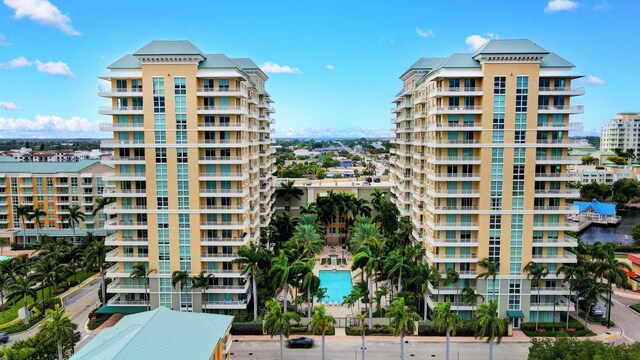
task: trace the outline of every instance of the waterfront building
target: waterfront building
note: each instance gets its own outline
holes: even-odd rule
[[[425,245],[427,262],[438,269],[444,278],[448,269],[455,269],[460,276],[459,283],[445,286],[440,282],[429,286],[428,305],[433,308],[437,302],[451,299],[455,310],[468,319],[477,305],[463,302],[458,293],[467,285],[488,300],[498,300],[500,316],[513,318],[513,326],[518,327],[521,321],[535,321],[538,309],[541,321],[559,320],[559,312],[567,310],[568,288],[556,271],[565,264],[576,263],[576,256],[571,250],[577,246],[576,238],[565,235],[565,231],[577,231],[577,225],[566,220],[567,215],[577,214],[577,209],[566,200],[579,197],[579,191],[568,186],[567,165],[580,163],[580,158],[567,156],[572,142],[568,135],[575,126],[570,122],[570,115],[584,112],[583,108],[572,104],[573,97],[585,94],[583,89],[572,87],[573,80],[581,76],[574,74],[572,63],[528,40],[490,40],[472,53],[457,53],[445,58],[421,58],[400,76],[404,86],[394,99],[395,148],[392,152],[390,174],[393,198],[401,212],[412,219],[414,240]],[[532,284],[522,269],[531,261],[546,266],[550,274],[539,284]],[[487,271],[477,265],[483,258],[500,263],[495,279],[476,278]]]
[[[619,113],[611,120],[607,122],[602,126],[601,141],[601,150],[612,152],[617,149],[625,151],[630,149],[634,150],[636,158],[632,160],[635,163],[640,162],[640,113]]]
[[[66,217],[70,206],[79,206],[86,215],[86,220],[74,226],[79,230],[75,234],[79,237],[88,232],[104,237],[103,227],[105,218],[101,210],[94,217],[92,213],[96,197],[102,196],[106,185],[105,175],[114,171],[111,167],[102,164],[96,160],[84,160],[73,162],[24,162],[8,157],[1,157],[0,162],[0,237],[9,238],[11,242],[26,246],[37,243],[37,234],[71,239],[73,235]],[[17,211],[18,205],[24,205],[32,209],[39,208],[47,214],[39,219],[20,218]]]
[[[107,255],[107,261],[115,263],[106,275],[113,279],[107,291],[116,295],[109,301],[108,306],[145,306],[149,297],[151,309],[160,306],[191,311],[226,312],[247,308],[251,293],[250,284],[236,260],[239,247],[259,241],[261,229],[267,226],[273,213],[274,190],[271,115],[274,111],[271,98],[265,88],[268,77],[251,59],[204,53],[189,41],[153,41],[132,54],[126,55],[108,67],[109,72],[100,78],[109,82],[108,86],[99,90],[99,95],[110,100],[110,105],[100,109],[100,114],[111,116],[111,122],[101,126],[104,131],[113,131],[113,140],[103,140],[102,147],[115,149],[113,156],[102,159],[116,168],[111,179],[115,185],[107,191],[117,201],[105,211],[113,216],[105,228],[115,234],[108,236],[106,244],[118,247]],[[196,275],[203,271],[214,276],[208,289],[192,291],[189,280],[179,288],[171,287],[171,276],[176,270]],[[144,264],[149,272],[149,288],[144,285],[145,279],[129,278],[134,264]]]

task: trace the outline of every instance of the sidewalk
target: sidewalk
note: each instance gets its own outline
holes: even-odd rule
[[[614,294],[619,296],[631,299],[639,300],[640,302],[640,293],[628,290],[614,290]]]

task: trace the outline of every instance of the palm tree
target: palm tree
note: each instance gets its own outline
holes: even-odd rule
[[[431,282],[432,286],[437,289],[437,295],[436,302],[439,302],[439,291],[440,283],[442,276],[437,267],[430,267],[428,270],[428,274],[427,278],[429,282]]]
[[[302,290],[306,290],[307,302],[307,317],[310,324],[311,318],[311,310],[313,303],[313,299],[312,294],[316,292],[320,284],[320,280],[318,276],[313,273],[313,269],[316,261],[314,257],[305,261],[301,261],[297,262],[297,267],[296,272],[302,273]]]
[[[7,290],[9,291],[7,298],[11,300],[17,300],[21,298],[23,299],[24,313],[24,325],[27,325],[29,321],[28,306],[28,296],[35,300],[37,296],[36,290],[33,289],[34,283],[33,279],[27,276],[21,275],[16,276],[15,281],[7,286]]]
[[[574,289],[575,289],[580,277],[582,276],[581,268],[575,265],[564,265],[557,270],[557,275],[563,273],[567,282],[569,286],[569,297],[567,300],[567,304],[566,325],[565,330],[568,330],[569,326],[569,317],[572,293]],[[578,307],[577,303],[575,307]]]
[[[473,307],[477,306],[477,298],[480,297],[484,302],[484,297],[480,294],[478,293],[472,288],[467,285],[461,291],[461,301],[466,304]]]
[[[584,299],[585,304],[587,304],[587,307],[585,315],[585,328],[588,322],[589,314],[593,305],[600,301],[607,302],[607,298],[604,294],[608,292],[608,287],[604,284],[599,282],[594,279],[589,277],[585,277],[582,282],[579,286],[579,293]]]
[[[327,331],[331,330],[333,326],[336,322],[335,318],[331,315],[326,313],[324,305],[323,304],[313,307],[314,313],[310,323],[312,329],[314,333],[320,332],[322,336],[322,359],[325,360],[325,335]]]
[[[299,200],[304,195],[304,191],[299,188],[294,186],[295,182],[291,180],[280,183],[280,188],[276,189],[276,197],[284,199],[285,204],[285,208],[287,208],[289,216],[291,215],[290,199],[294,198]]]
[[[505,319],[501,319],[497,314],[498,307],[498,303],[491,300],[487,303],[480,304],[476,311],[476,317],[473,323],[475,335],[476,338],[481,339],[486,338],[486,340],[489,344],[489,360],[493,360],[493,348],[494,342],[499,344],[506,330],[507,325]]]
[[[355,315],[357,320],[358,320],[358,330],[360,330],[362,335],[362,341],[361,345],[362,355],[362,360],[366,359],[365,358],[366,342],[366,334],[367,326],[365,321],[367,318],[368,313],[366,312],[362,314],[357,314]]]
[[[35,220],[35,225],[37,237],[36,242],[40,242],[40,235],[39,231],[40,225],[40,220],[41,218],[46,216],[47,214],[45,211],[37,207],[28,215],[28,220]]]
[[[25,244],[26,242],[26,229],[25,222],[27,218],[31,212],[31,208],[29,206],[23,205],[18,205],[16,208],[16,214],[18,217],[21,223],[21,227],[23,231],[23,236]]]
[[[70,320],[65,312],[64,308],[60,308],[56,305],[55,309],[47,309],[46,314],[47,320],[40,326],[40,330],[47,334],[47,337],[55,339],[57,346],[58,360],[63,360],[62,346],[64,342],[71,341],[76,337],[74,332],[77,326]]]
[[[362,244],[366,244],[378,248],[382,248],[382,235],[379,228],[368,218],[362,217],[357,217],[355,220],[349,244],[352,249],[357,249]]]
[[[186,271],[177,270],[172,273],[171,280],[171,284],[174,289],[179,285],[180,291],[182,294],[182,290],[186,288],[187,282],[189,278],[189,273]],[[189,311],[189,307],[188,298],[186,299],[187,307],[187,312]],[[182,309],[182,303],[181,299],[179,303],[180,309]],[[186,292],[185,295],[187,295]]]
[[[106,263],[105,258],[109,248],[105,245],[104,241],[100,241],[96,240],[87,247],[85,251],[85,261],[89,268],[93,268],[97,267],[100,273],[101,281],[101,286],[102,298],[103,304],[106,304],[106,284],[105,279],[106,267]]]
[[[398,293],[402,292],[402,278],[404,274],[409,274],[412,268],[407,261],[407,259],[401,249],[396,249],[391,252],[387,257],[383,271],[385,273],[389,276],[393,278],[397,278],[398,289]]]
[[[612,284],[614,283],[618,286],[622,286],[626,284],[628,280],[627,272],[624,270],[631,271],[631,267],[626,263],[618,261],[613,254],[612,250],[610,255],[608,253],[604,260],[596,263],[597,269],[597,273],[607,278],[608,282],[607,320],[607,328],[610,328],[610,322],[611,308],[613,305],[611,300],[612,294]]]
[[[76,235],[75,231],[76,225],[80,225],[80,222],[85,221],[86,215],[81,209],[79,205],[69,206],[68,213],[64,217],[67,221],[72,230],[73,241],[72,242],[74,246],[77,245],[76,239]]]
[[[447,301],[438,303],[435,307],[433,313],[433,322],[439,331],[445,330],[446,334],[446,360],[449,360],[450,348],[450,335],[455,335],[457,329],[462,327],[463,322],[461,317],[456,313],[451,313],[451,303],[448,298]]]
[[[492,278],[492,282],[494,291],[495,291],[495,284],[496,278],[500,271],[500,265],[498,260],[492,260],[487,258],[483,258],[485,259],[480,260],[477,265],[485,270],[485,272],[476,276],[476,279],[484,278],[485,279]],[[487,281],[487,297],[490,301],[491,299],[489,296],[489,286]]]
[[[370,201],[374,209],[378,212],[380,212],[381,204],[384,199],[385,201],[385,196],[386,192],[384,192],[377,188],[375,188],[371,194],[371,199]]]
[[[261,262],[268,256],[263,247],[257,245],[252,242],[247,246],[242,246],[238,251],[238,257],[234,262],[244,265],[241,274],[245,276],[247,275],[251,276],[253,297],[253,309],[254,315],[253,320],[257,321],[258,301],[257,278],[261,273],[262,271],[260,267]]]
[[[100,197],[96,197],[94,200],[94,206],[91,214],[95,217],[99,211],[104,210],[105,207],[110,204],[115,203],[116,198]]]
[[[132,270],[130,276],[130,278],[138,279],[138,280],[142,278],[144,282],[145,290],[145,296],[147,296],[147,310],[150,310],[150,298],[148,295],[148,274],[146,268],[144,264],[140,263],[140,264],[133,265]]]
[[[307,206],[300,206],[300,214],[302,215],[309,214],[313,214],[317,215],[317,209],[316,204],[314,201]]]
[[[419,318],[417,314],[405,308],[405,303],[404,298],[400,297],[392,302],[387,311],[387,313],[391,320],[389,325],[393,332],[394,336],[400,335],[400,356],[402,360],[404,359],[404,337],[406,333],[413,334],[415,331],[415,320]]]
[[[55,294],[56,290],[57,284],[66,277],[65,275],[66,269],[64,264],[58,264],[54,262],[54,260],[48,258],[44,258],[35,263],[35,273],[32,274],[33,280],[40,281],[41,285],[42,303],[42,312],[45,313],[45,296],[44,292],[47,287],[49,288],[49,294],[50,296],[52,287]]]
[[[289,282],[294,276],[293,266],[284,251],[281,250],[278,255],[271,260],[271,268],[268,274],[272,280],[274,288],[278,291],[283,291],[283,304],[284,312],[287,312],[288,294]]]
[[[201,300],[202,306],[204,306],[205,292],[210,287],[210,283],[214,276],[212,273],[206,274],[205,271],[201,271],[199,274],[191,279],[192,283],[192,288],[201,288]]]
[[[323,241],[321,236],[314,225],[305,225],[298,224],[295,229],[294,234],[292,240],[296,241],[301,246],[302,250],[301,254],[302,258],[311,258],[322,251],[323,247]]]
[[[280,359],[283,360],[283,338],[289,336],[291,325],[291,321],[300,321],[300,316],[293,312],[282,311],[278,303],[274,298],[266,302],[266,306],[269,312],[265,319],[264,326],[266,331],[272,337],[279,333],[280,338]]]
[[[4,360],[28,360],[32,359],[36,349],[29,347],[25,348],[21,348],[17,350],[7,346],[3,344],[2,351],[4,355]]]
[[[367,204],[369,203],[366,199],[362,198],[354,198],[351,204],[351,211],[353,215],[354,218],[358,216],[368,217],[372,216],[371,215],[372,208]]]
[[[4,290],[7,288],[11,281],[11,279],[7,273],[1,272],[0,273],[0,305],[2,313],[2,319],[3,323],[5,320],[5,316],[4,297]]]
[[[453,268],[448,268],[446,272],[446,277],[444,282],[445,286],[448,286],[454,284],[456,285],[456,295],[459,296],[459,273]],[[458,298],[456,303],[457,307],[456,310],[456,314],[458,314],[459,303],[459,299]]]
[[[527,278],[531,279],[531,285],[535,284],[537,288],[538,292],[537,301],[538,305],[538,309],[536,313],[536,325],[535,330],[538,331],[539,316],[540,300],[540,292],[541,288],[539,286],[540,281],[545,278],[548,274],[548,270],[545,265],[540,265],[532,261],[523,268],[523,271],[527,272]]]

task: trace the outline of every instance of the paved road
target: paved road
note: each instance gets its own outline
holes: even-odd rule
[[[231,347],[232,358],[239,360],[271,360],[279,358],[279,341],[275,339],[267,342],[261,341],[252,342],[246,341],[234,342]],[[361,359],[359,337],[345,341],[332,341],[327,338],[326,349],[326,360],[336,360]],[[445,343],[430,343],[424,342],[410,343],[405,345],[405,359],[445,359]],[[451,360],[471,360],[488,358],[488,345],[484,343],[451,343]],[[375,360],[400,359],[399,342],[373,342],[367,345],[366,360]],[[521,360],[527,358],[529,343],[504,343],[499,345],[494,345],[494,359],[509,360]],[[309,360],[321,359],[321,342],[316,342],[313,349],[285,349],[284,358],[288,360],[296,360],[300,359]]]
[[[640,315],[639,315],[628,307],[628,305],[640,303],[640,300],[636,299],[632,299],[620,296],[614,294],[612,297],[613,304],[611,317],[613,321],[623,329],[624,333],[622,338],[616,343],[631,343],[636,341],[640,341]]]
[[[84,330],[84,324],[88,317],[89,312],[94,309],[98,300],[97,290],[100,285],[100,278],[94,280],[83,288],[78,290],[65,298],[65,308],[71,320],[78,325],[78,329],[81,333],[81,339],[86,338],[88,334]],[[14,335],[10,335],[9,345],[13,342],[19,340],[23,340],[32,336],[38,331],[38,327],[33,327],[28,331]]]

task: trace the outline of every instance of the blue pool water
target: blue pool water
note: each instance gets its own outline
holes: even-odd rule
[[[327,288],[326,297],[321,301],[326,302],[335,302],[342,303],[344,296],[347,296],[351,291],[353,287],[350,271],[328,271],[322,270],[319,271],[320,285],[321,288]]]
[[[11,257],[5,256],[0,256],[0,262],[3,262],[7,260],[11,259]]]

